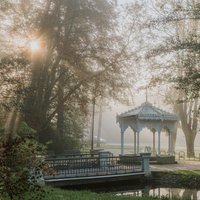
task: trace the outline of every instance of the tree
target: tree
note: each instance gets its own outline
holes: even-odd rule
[[[93,89],[96,82],[98,82],[98,94],[103,93],[107,96],[118,97],[120,92],[122,97],[125,86],[127,87],[129,80],[125,85],[123,80],[126,75],[125,70],[127,66],[127,60],[131,55],[127,51],[128,42],[123,39],[117,31],[117,14],[115,8],[115,1],[110,0],[96,1],[87,1],[70,0],[60,1],[50,0],[36,1],[19,1],[15,3],[8,1],[8,6],[6,4],[4,13],[12,13],[11,17],[19,19],[17,24],[12,24],[15,29],[14,33],[22,33],[26,28],[26,34],[31,33],[29,37],[39,48],[32,48],[32,52],[25,49],[21,54],[28,62],[26,66],[30,66],[26,73],[27,79],[24,87],[16,91],[23,91],[17,102],[21,102],[21,109],[24,115],[24,119],[30,127],[34,128],[40,135],[52,126],[56,126],[55,130],[58,137],[63,137],[65,115],[70,107],[83,111],[80,116],[88,112],[87,106],[93,96]],[[22,10],[23,16],[16,14]],[[23,24],[25,28],[21,30]]]
[[[187,150],[187,154],[189,157],[194,156],[194,142],[197,131],[197,125],[198,119],[197,112],[199,105],[199,100],[195,98],[199,96],[199,77],[198,73],[199,69],[199,52],[197,48],[198,44],[198,14],[199,4],[195,1],[161,1],[163,2],[153,1],[149,8],[155,12],[147,12],[149,15],[149,19],[145,21],[141,20],[139,25],[142,30],[144,39],[140,41],[146,44],[145,54],[140,61],[144,62],[143,58],[147,60],[146,65],[150,67],[150,72],[152,75],[152,79],[150,84],[154,85],[159,84],[168,85],[167,88],[171,87],[170,93],[167,97],[169,101],[174,107],[174,111],[179,115],[186,141]],[[178,89],[174,94],[174,88]],[[152,40],[147,40],[150,36]]]
[[[181,127],[185,136],[187,151],[187,156],[190,157],[194,157],[195,155],[194,143],[196,136],[198,132],[198,99],[191,100],[178,103],[176,99],[180,98],[179,97],[179,91],[178,93],[176,89],[169,88],[171,89],[167,92],[166,97],[165,99],[166,103],[173,105],[174,112],[177,113],[178,113],[180,119],[181,125]]]
[[[199,47],[198,36],[199,17],[198,15],[199,5],[197,1],[183,1],[179,2],[168,1],[160,3],[157,3],[157,8],[164,11],[164,15],[158,19],[154,19],[153,23],[160,26],[167,31],[167,35],[162,35],[164,39],[154,50],[150,52],[154,55],[158,53],[163,55],[164,54],[177,54],[173,57],[177,59],[170,63],[175,66],[177,72],[175,76],[171,76],[171,81],[174,81],[177,89],[184,90],[187,99],[196,98],[199,96],[199,57],[198,59],[199,52],[198,45]],[[169,28],[173,29],[169,32]]]
[[[188,88],[195,88],[195,82],[192,83],[193,86],[191,86],[191,82],[183,83],[182,80],[187,79],[189,80],[191,78],[187,75],[193,73],[199,68],[197,54],[199,52],[191,50],[191,45],[187,45],[193,43],[197,43],[196,37],[193,36],[197,34],[197,21],[193,19],[194,18],[188,15],[195,10],[196,4],[191,2],[190,1],[189,5],[184,2],[181,3],[173,4],[171,15],[172,16],[171,20],[167,20],[167,23],[172,21],[175,27],[176,33],[175,37],[171,41],[167,46],[169,52],[174,51],[176,54],[176,62],[177,72],[176,77],[173,78],[177,84],[176,88],[179,89],[179,94],[177,97],[178,102],[174,104],[174,109],[179,115],[182,127],[186,140],[187,153],[188,157],[194,157],[194,142],[198,129],[197,130],[198,120],[197,111],[199,102],[198,97],[198,93],[199,87],[196,91],[194,90],[189,91]],[[189,14],[183,18],[183,13]],[[192,75],[193,76],[198,76],[198,74]]]

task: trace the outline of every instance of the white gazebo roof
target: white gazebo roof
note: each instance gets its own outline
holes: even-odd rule
[[[154,106],[150,103],[149,102],[145,102],[140,105],[140,106],[126,112],[119,115],[118,118],[119,120],[119,118],[123,119],[128,118],[136,118],[140,120],[153,120],[170,121],[177,121],[177,117],[176,115],[163,110]]]

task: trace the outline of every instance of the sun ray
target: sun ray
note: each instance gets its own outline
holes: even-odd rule
[[[38,40],[36,39],[34,39],[30,41],[29,44],[29,48],[34,52],[39,50],[40,48],[40,44]]]

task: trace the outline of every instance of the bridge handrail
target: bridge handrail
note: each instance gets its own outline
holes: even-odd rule
[[[79,157],[77,158],[82,157],[91,157],[92,155],[92,157],[100,155],[97,153],[82,153],[80,154],[58,154],[50,155],[46,155],[46,158],[70,158],[71,157],[73,158],[76,157],[74,158]]]
[[[59,157],[51,158],[47,158],[44,160],[48,162],[49,161],[59,161],[70,160],[68,161],[73,160],[73,161],[76,160],[90,160],[94,159],[92,160],[100,159],[99,155],[98,157],[73,157],[75,158],[67,157],[69,158],[65,157]],[[119,156],[111,156],[107,157],[108,161],[110,159],[116,159],[114,158],[119,159]]]
[[[49,179],[53,178],[54,179],[60,177],[58,178],[77,177],[84,177],[100,175],[121,174],[140,172],[142,171],[141,166],[136,166],[132,163],[128,165],[121,162],[120,163],[120,158],[119,156],[107,155],[107,157],[105,153],[105,155],[96,157],[82,157],[68,158],[64,157],[52,158],[46,158],[46,162],[48,163],[49,167],[53,169],[56,173],[52,176],[48,176],[45,178]]]

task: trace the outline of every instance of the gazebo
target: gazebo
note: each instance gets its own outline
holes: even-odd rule
[[[143,103],[140,106],[119,115],[117,115],[117,121],[119,124],[121,131],[121,155],[124,155],[124,134],[127,128],[129,127],[133,130],[134,134],[134,154],[139,154],[140,142],[140,134],[143,128],[147,128],[148,129],[152,132],[153,136],[153,145],[152,154],[160,156],[161,152],[161,132],[164,128],[168,133],[168,155],[173,155],[174,149],[173,138],[176,134],[177,128],[177,121],[178,119],[176,115],[165,111],[152,105],[152,104],[147,101]],[[155,145],[156,138],[155,140],[156,135],[157,133],[157,144],[156,143]],[[157,149],[156,150],[156,145],[157,145]]]

